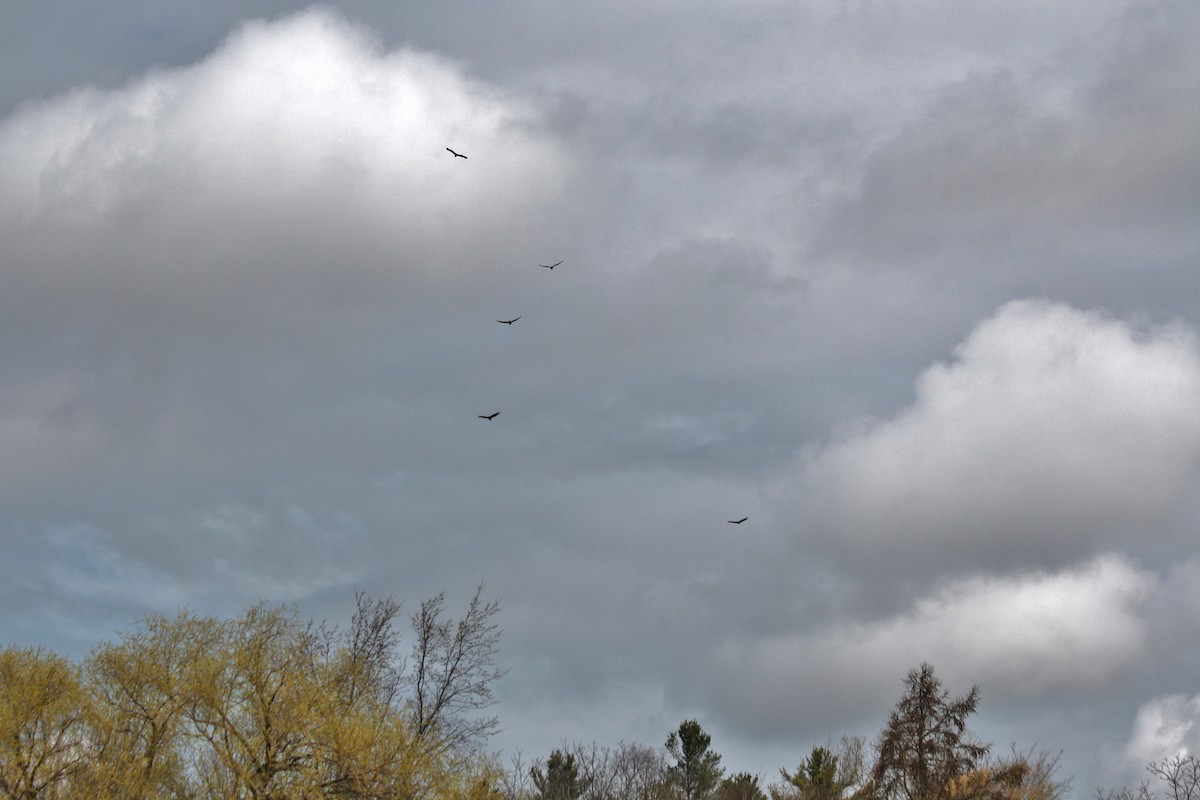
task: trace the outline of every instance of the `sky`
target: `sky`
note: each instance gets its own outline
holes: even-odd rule
[[[927,660],[955,696],[980,685],[974,731],[1003,753],[1011,742],[1061,753],[1076,796],[1143,780],[1145,762],[1200,749],[1200,131],[1200,4],[1186,0],[693,2],[617,0],[574,7],[545,0],[292,3],[0,2],[0,548],[0,641],[82,656],[150,612],[231,615],[257,602],[292,604],[314,619],[347,620],[357,590],[396,597],[411,610],[441,590],[460,612],[479,583],[502,605],[497,751],[543,757],[565,741],[658,744],[684,719],[700,720],[727,766],[773,780],[831,737],[878,734],[909,670]]]

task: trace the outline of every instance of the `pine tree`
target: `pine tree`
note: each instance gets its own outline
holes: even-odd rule
[[[701,800],[707,797],[718,784],[725,770],[719,766],[721,755],[710,750],[711,738],[695,720],[686,720],[680,724],[678,731],[670,733],[665,747],[676,763],[668,769],[671,781],[681,793],[683,800]]]

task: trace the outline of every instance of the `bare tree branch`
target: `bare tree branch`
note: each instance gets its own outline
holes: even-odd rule
[[[500,609],[497,601],[485,602],[482,598],[484,586],[481,582],[464,616],[455,622],[445,616],[445,592],[425,601],[411,619],[415,637],[412,655],[412,673],[407,677],[412,686],[412,717],[418,736],[436,739],[439,744],[454,748],[474,744],[494,733],[498,726],[497,717],[472,718],[469,713],[487,708],[494,703],[492,684],[505,673],[494,664],[500,641],[500,628],[494,618]]]

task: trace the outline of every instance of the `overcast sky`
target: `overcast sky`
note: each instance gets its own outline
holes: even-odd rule
[[[411,609],[443,588],[459,612],[480,580],[503,607],[498,749],[542,757],[564,740],[660,744],[683,718],[698,718],[729,767],[773,779],[831,736],[878,733],[909,669],[929,660],[954,694],[982,688],[975,730],[1003,751],[1011,741],[1058,751],[1082,798],[1098,783],[1140,782],[1145,761],[1200,747],[1200,5],[1191,0],[687,2],[358,2],[306,8],[290,3],[0,2],[0,545],[5,555],[0,640],[82,656],[148,612],[233,614],[258,600],[296,604],[305,616],[345,620],[357,589],[394,595]]]

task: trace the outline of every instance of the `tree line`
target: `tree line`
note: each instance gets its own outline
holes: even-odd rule
[[[761,777],[744,772],[726,775],[709,736],[695,720],[684,720],[659,749],[624,742],[613,748],[578,744],[567,745],[525,767],[515,755],[500,789],[504,800],[1063,800],[1070,795],[1072,779],[1059,776],[1060,753],[1012,745],[1006,753],[995,753],[968,730],[967,720],[978,708],[980,691],[977,685],[960,697],[951,697],[928,662],[907,673],[901,698],[891,710],[883,729],[871,742],[860,736],[842,736],[838,743],[815,746],[793,771],[780,767],[778,779],[764,783]],[[1155,781],[1167,800],[1200,800],[1200,760],[1183,752],[1145,766],[1151,778],[1134,789],[1094,789],[1094,800],[1161,800],[1151,783]]]
[[[967,722],[979,704],[979,687],[953,698],[927,662],[907,672],[903,692],[875,740],[850,735],[813,748],[792,772],[783,767],[774,781],[744,772],[726,774],[710,736],[695,719],[682,721],[660,747],[622,742],[615,747],[569,743],[528,764],[515,752],[506,768],[486,747],[499,722],[487,714],[501,670],[496,665],[500,637],[497,602],[484,601],[480,585],[461,618],[446,613],[444,593],[425,601],[409,617],[411,645],[403,649],[402,608],[394,599],[356,594],[356,611],[345,631],[300,618],[295,608],[256,605],[227,621],[183,612],[173,618],[151,614],[115,641],[100,644],[79,665],[44,649],[0,647],[0,797],[15,800],[299,800],[343,798],[482,800],[1064,800],[1072,780],[1058,777],[1059,755],[1033,748],[998,754],[968,731]],[[1150,776],[1165,786],[1166,800],[1200,800],[1200,761],[1184,753],[1148,766]],[[1148,781],[1135,789],[1095,789],[1095,800],[1158,800]]]
[[[661,750],[623,743],[614,749],[578,745],[565,746],[526,768],[514,759],[503,789],[507,800],[1061,800],[1069,790],[1070,781],[1058,778],[1058,756],[1033,749],[996,755],[968,731],[966,721],[979,705],[979,687],[974,687],[964,696],[952,699],[931,666],[925,663],[907,673],[904,694],[891,712],[884,728],[874,741],[851,735],[813,748],[792,772],[782,767],[776,780],[765,783],[760,776],[742,772],[726,775],[709,736],[696,720],[686,720],[668,736]],[[1146,800],[1142,798],[1110,798],[1114,800]]]
[[[482,749],[498,720],[480,713],[493,703],[492,686],[502,673],[494,664],[499,642],[497,603],[484,601],[480,586],[463,616],[455,619],[446,613],[444,593],[427,600],[411,615],[412,645],[402,653],[401,606],[395,600],[359,594],[350,626],[343,631],[301,619],[295,608],[255,605],[229,621],[184,612],[173,618],[151,614],[115,642],[101,644],[79,665],[46,650],[10,646],[0,649],[0,797],[15,800],[205,798],[264,800],[335,798],[493,798],[500,771]]]

